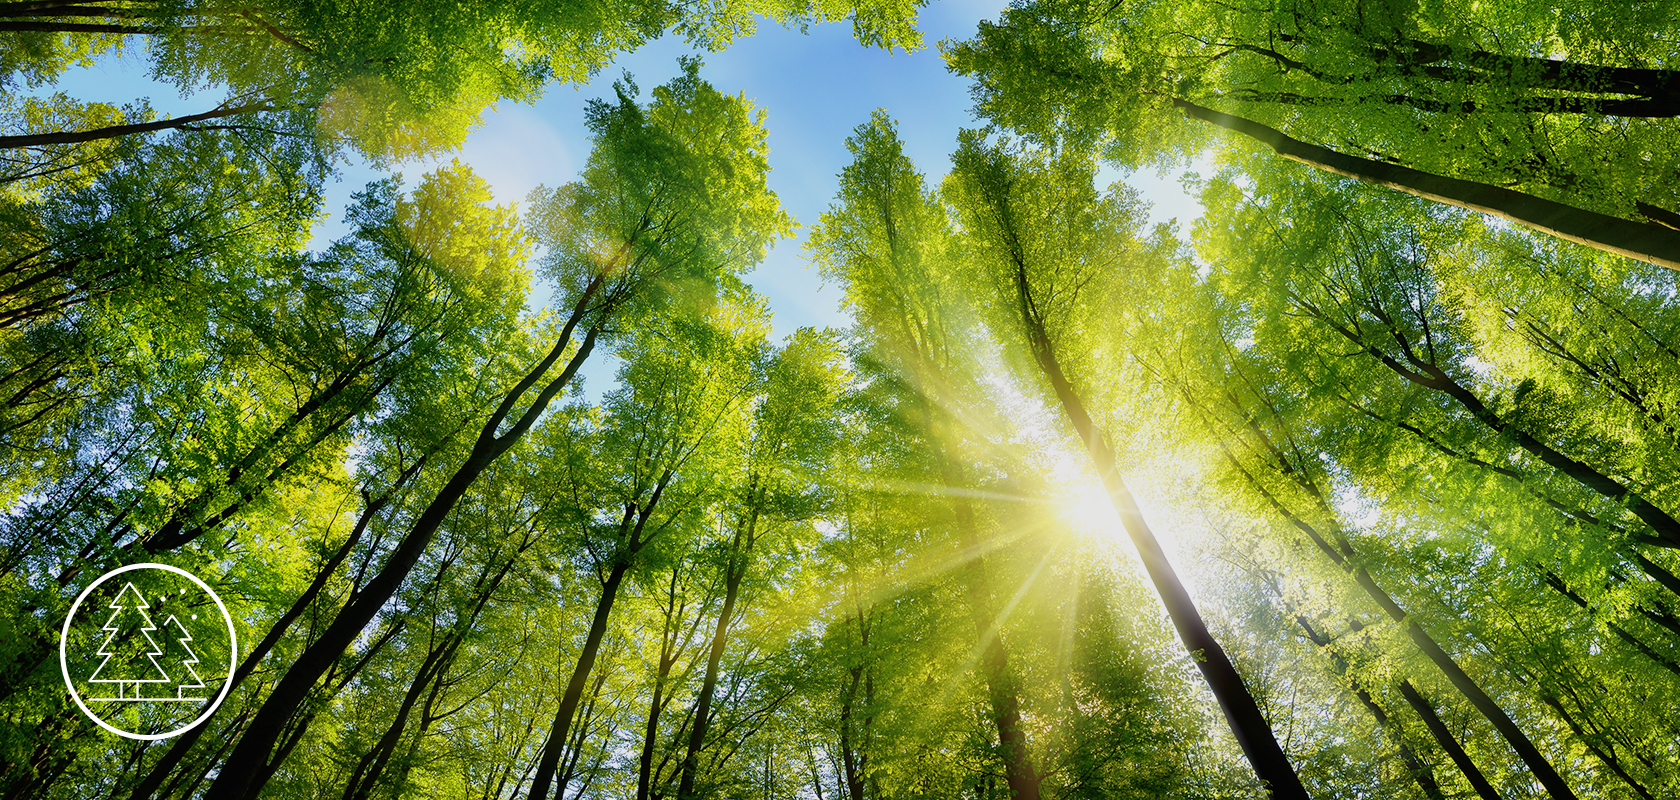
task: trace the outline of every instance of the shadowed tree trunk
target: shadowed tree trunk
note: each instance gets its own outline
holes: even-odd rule
[[[266,101],[216,109],[198,114],[164,119],[152,122],[110,126],[82,131],[65,131],[37,134],[0,136],[0,149],[6,149],[36,146],[79,143],[163,130],[185,128],[199,122],[247,114],[252,114],[276,110],[281,108]],[[12,23],[0,22],[0,30],[21,30],[15,26],[27,23]],[[124,30],[119,32],[138,32]]]
[[[1407,362],[1403,364],[1384,350],[1366,341],[1361,334],[1335,321],[1322,309],[1291,293],[1291,299],[1308,314],[1375,358],[1391,371],[1412,384],[1443,394],[1464,408],[1474,419],[1493,432],[1508,439],[1536,458],[1594,493],[1625,507],[1648,526],[1657,535],[1637,537],[1639,541],[1669,548],[1680,548],[1680,521],[1624,484],[1546,444],[1486,406],[1481,398],[1432,361],[1419,355],[1406,335],[1396,327],[1388,316],[1379,312],[1374,314],[1391,335]]]
[[[661,651],[638,763],[638,784],[636,800],[650,800],[652,789],[654,758],[658,742],[659,721],[672,697],[664,692],[674,666],[689,648],[692,638],[704,616],[704,607],[696,609],[694,622],[685,633],[681,630],[681,619],[686,604],[678,604],[679,565],[673,568],[671,582],[668,594],[669,601],[664,611],[664,627],[661,634]]]
[[[387,492],[379,498],[368,500],[346,540],[320,568],[311,583],[292,605],[270,628],[266,635],[245,657],[229,679],[230,691],[242,683],[322,591],[332,576],[358,543],[372,520],[390,501],[397,491],[422,469],[431,454],[427,452],[401,473]],[[199,725],[178,737],[165,754],[130,794],[130,800],[147,800],[161,787],[164,781],[209,726]]]
[[[756,505],[744,531],[738,528],[731,543],[726,564],[725,593],[714,636],[709,647],[706,672],[697,700],[679,784],[677,800],[688,800],[692,797],[699,766],[699,754],[703,746],[709,724],[721,657],[727,644],[728,630],[756,531],[758,517]]]
[[[1366,568],[1358,563],[1357,555],[1344,535],[1338,530],[1332,530],[1337,543],[1334,547],[1315,527],[1283,505],[1278,499],[1237,463],[1228,449],[1225,454],[1232,464],[1265,499],[1276,510],[1296,528],[1306,534],[1316,547],[1344,571],[1349,573],[1370,598],[1408,635],[1419,648],[1449,679],[1471,705],[1491,723],[1552,795],[1559,800],[1575,800],[1575,795],[1550,763],[1515,722],[1457,663],[1446,651],[1377,584]],[[1326,518],[1335,519],[1314,487],[1305,487],[1317,499]]]
[[[614,563],[606,581],[584,644],[550,728],[548,739],[538,763],[527,800],[547,800],[561,757],[566,748],[567,736],[596,660],[601,642],[604,637],[616,596],[636,555],[647,542],[640,537],[673,473],[668,468],[662,475],[644,507],[638,510],[634,503],[628,504],[621,527],[624,531],[622,548],[615,556]]]
[[[1433,800],[1446,800],[1434,775],[1433,769],[1416,754],[1405,741],[1402,730],[1376,702],[1369,692],[1355,680],[1347,676],[1348,664],[1346,658],[1330,647],[1332,639],[1314,629],[1304,616],[1295,615],[1294,619],[1314,645],[1326,651],[1336,674],[1349,682],[1349,687],[1371,714],[1382,730],[1395,744],[1407,769],[1424,793]],[[1498,800],[1497,795],[1491,798],[1483,794],[1484,800]]]
[[[1452,733],[1441,720],[1431,704],[1407,681],[1402,681],[1398,686],[1405,700],[1423,720],[1433,736],[1470,782],[1480,796],[1486,800],[1499,800],[1500,796],[1473,762]]]
[[[1680,271],[1680,232],[1656,223],[1641,223],[1572,206],[1491,185],[1447,177],[1384,162],[1352,156],[1292,138],[1275,129],[1242,117],[1215,111],[1176,97],[1171,103],[1190,116],[1242,134],[1267,145],[1285,158],[1319,169],[1441,203],[1483,213],[1600,250]]]

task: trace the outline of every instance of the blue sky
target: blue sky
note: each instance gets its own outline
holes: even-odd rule
[[[968,81],[946,71],[937,43],[971,37],[979,20],[996,18],[1006,3],[1002,0],[934,0],[919,16],[925,47],[910,53],[863,48],[853,39],[849,22],[813,25],[804,33],[767,24],[721,53],[703,53],[702,76],[723,93],[742,93],[767,113],[771,188],[800,227],[794,239],[781,241],[748,279],[769,300],[777,339],[803,326],[844,326],[850,323],[840,308],[840,290],[824,284],[802,251],[806,230],[831,203],[837,175],[849,159],[843,140],[877,108],[885,108],[897,121],[909,155],[934,184],[945,175],[959,128],[979,125],[971,115]],[[611,95],[611,84],[628,69],[645,92],[677,75],[679,56],[695,53],[679,39],[670,35],[620,57],[585,86],[555,85],[531,105],[503,102],[490,109],[459,151],[397,166],[411,184],[424,172],[457,157],[490,182],[498,201],[521,201],[537,185],[557,186],[572,179],[590,151],[582,114],[588,100]],[[54,88],[84,100],[126,103],[144,96],[161,115],[192,113],[214,107],[222,97],[212,89],[184,97],[172,87],[148,81],[143,60],[131,54],[66,74]],[[1105,173],[1104,180],[1125,179],[1153,204],[1152,222],[1177,217],[1182,231],[1201,210],[1182,190],[1175,175]],[[326,218],[315,230],[315,243],[324,243],[346,231],[338,219],[351,194],[382,174],[355,162],[327,189]],[[604,361],[585,371],[592,394],[604,388],[612,366]],[[540,285],[531,299],[536,306],[548,301]]]

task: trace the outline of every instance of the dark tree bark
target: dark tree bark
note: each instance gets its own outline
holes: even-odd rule
[[[1680,664],[1658,652],[1616,623],[1606,621],[1606,625],[1621,639],[1642,654],[1675,675],[1680,676]],[[1593,608],[1584,598],[1570,588],[1558,575],[1546,570],[1542,576],[1544,582],[1555,591],[1568,599],[1582,609],[1593,615]]]
[[[683,763],[677,796],[678,800],[684,800],[692,797],[699,766],[699,753],[704,746],[705,736],[709,726],[721,657],[726,645],[729,625],[732,619],[734,605],[737,598],[740,577],[731,570],[723,606],[718,619],[717,629],[708,652],[707,668],[696,708]]]
[[[1376,702],[1365,688],[1347,675],[1348,667],[1347,659],[1330,647],[1332,639],[1314,629],[1304,616],[1296,615],[1294,619],[1314,645],[1326,651],[1337,675],[1350,683],[1349,687],[1378,723],[1379,727],[1396,746],[1407,769],[1424,793],[1433,800],[1446,800],[1434,774],[1433,769],[1416,754],[1405,741],[1402,730]],[[1498,800],[1497,796],[1489,799],[1484,796],[1484,800]]]
[[[966,495],[953,494],[951,498],[956,527],[968,556],[963,568],[966,575],[965,592],[980,648],[979,667],[985,681],[992,718],[998,730],[1000,749],[1005,768],[1005,778],[1013,800],[1040,800],[1040,778],[1031,757],[1020,712],[1019,690],[991,604],[991,589],[983,555],[984,549],[972,502]],[[945,485],[956,488],[969,485],[966,476],[950,454],[942,449],[938,455]],[[929,424],[934,441],[943,441],[948,426],[943,421]],[[930,420],[940,413],[929,408],[926,412]]]
[[[727,644],[729,627],[733,619],[733,611],[756,537],[756,527],[758,520],[758,504],[754,501],[754,507],[743,531],[738,526],[731,543],[725,567],[725,597],[709,649],[706,672],[696,703],[693,722],[681,771],[677,800],[688,800],[692,797],[699,766],[699,754],[705,743],[705,738],[709,725],[721,658]],[[756,494],[756,486],[751,494]]]
[[[1406,680],[1399,684],[1400,691],[1407,702],[1424,721],[1427,728],[1484,800],[1500,800],[1500,796],[1470,758],[1451,731],[1441,720],[1431,704]]]
[[[1412,384],[1444,394],[1455,401],[1488,429],[1509,439],[1530,454],[1598,495],[1624,506],[1652,529],[1656,536],[1646,538],[1650,544],[1680,549],[1680,522],[1633,490],[1589,465],[1559,452],[1487,407],[1477,395],[1431,361],[1420,356],[1406,336],[1383,314],[1378,315],[1408,363],[1404,364],[1354,331],[1330,318],[1324,311],[1296,296],[1291,296],[1301,308],[1358,347],[1379,360],[1386,367]]]
[[[1495,53],[1477,48],[1441,44],[1403,37],[1388,41],[1372,42],[1365,48],[1375,62],[1403,74],[1449,84],[1476,85],[1495,84],[1509,86],[1520,76],[1522,88],[1589,94],[1620,94],[1659,100],[1680,99],[1680,72],[1673,70],[1606,66],[1588,63]],[[1226,43],[1231,48],[1265,55],[1283,68],[1305,72],[1326,83],[1345,84],[1372,77],[1329,74],[1269,47],[1246,43]],[[1275,40],[1287,43],[1313,45],[1310,38],[1280,33]]]
[[[1171,102],[1188,115],[1253,138],[1287,158],[1305,165],[1444,204],[1483,213],[1600,250],[1680,271],[1680,232],[1654,223],[1636,222],[1481,183],[1437,175],[1402,166],[1348,155],[1292,138],[1275,129],[1241,117],[1209,109],[1177,97]]]
[[[1334,532],[1336,543],[1335,547],[1312,525],[1283,505],[1277,498],[1237,464],[1228,450],[1226,456],[1272,506],[1295,527],[1307,535],[1319,550],[1350,575],[1365,592],[1413,641],[1461,693],[1497,730],[1556,800],[1576,800],[1576,796],[1550,763],[1520,728],[1503,710],[1457,663],[1448,653],[1377,584],[1366,568],[1358,563],[1357,555],[1340,530]]]
[[[1530,87],[1558,91],[1625,94],[1654,98],[1675,98],[1680,95],[1680,72],[1673,70],[1605,66],[1579,62],[1500,54],[1475,48],[1458,47],[1402,37],[1391,44],[1372,46],[1371,51],[1379,62],[1393,63],[1408,71],[1435,79],[1472,83],[1510,82],[1515,75],[1521,75]],[[1442,62],[1462,64],[1472,70],[1438,66]]]
[[[1541,699],[1563,719],[1577,739],[1586,747],[1619,778],[1645,800],[1657,800],[1646,787],[1630,775],[1611,749],[1600,744],[1597,737],[1584,730],[1579,722],[1567,710],[1559,699],[1549,693],[1541,692]]]
[[[610,572],[605,582],[587,637],[550,728],[547,743],[540,757],[527,800],[546,800],[554,780],[573,720],[593,669],[618,591],[637,554],[647,542],[641,535],[673,473],[668,468],[661,476],[646,504],[640,510],[632,503],[627,505],[621,528],[621,550],[616,553]]]
[[[216,109],[198,114],[143,123],[109,126],[83,131],[69,131],[35,134],[0,136],[0,149],[7,149],[47,145],[80,143],[162,130],[185,128],[195,123],[234,116],[278,110],[282,107],[266,101]],[[46,25],[42,23],[21,23],[0,21],[0,30],[50,30],[45,27],[19,27],[29,25]],[[143,33],[148,31],[133,29],[129,26],[99,26],[81,26],[102,29],[94,32]],[[121,28],[121,30],[102,30],[108,28]]]
[[[865,800],[864,777],[870,756],[868,746],[874,710],[873,676],[868,661],[870,626],[867,612],[859,607],[852,619],[856,619],[859,635],[859,643],[864,653],[864,661],[848,668],[850,679],[843,694],[840,718],[840,745],[843,775],[839,776],[844,782],[846,793],[844,800]],[[863,701],[865,710],[862,722],[861,741],[854,741],[853,731],[860,684],[864,691]]]
[[[1231,99],[1246,102],[1270,103],[1308,107],[1354,107],[1371,104],[1403,106],[1427,112],[1457,114],[1500,113],[1586,114],[1640,118],[1665,118],[1680,116],[1680,99],[1569,97],[1534,97],[1520,98],[1507,103],[1443,100],[1425,96],[1396,94],[1353,96],[1348,97],[1307,95],[1291,92],[1266,92],[1243,90],[1227,95]]]
[[[320,567],[311,583],[244,658],[229,679],[230,691],[240,685],[314,601],[360,540],[374,517],[387,506],[398,490],[418,473],[430,456],[428,451],[400,474],[388,491],[379,498],[366,500],[363,511],[345,541]],[[130,800],[149,800],[209,726],[200,725],[178,737],[165,754],[130,794]]]
[[[519,558],[536,542],[528,535],[496,572],[491,573],[491,563],[486,563],[476,583],[472,605],[466,615],[458,620],[428,652],[381,738],[358,762],[345,787],[344,800],[367,800],[395,754],[413,710],[423,694],[427,696],[425,706],[429,709],[444,684],[444,679],[468,633]]]
[[[638,784],[636,800],[650,800],[654,775],[654,756],[657,748],[659,721],[671,699],[665,692],[666,685],[675,666],[689,647],[693,636],[704,616],[703,609],[697,609],[694,622],[685,633],[681,629],[681,619],[687,603],[678,603],[678,586],[681,564],[673,568],[667,603],[664,613],[664,627],[661,633],[661,652],[640,755],[638,761]]]
[[[1635,203],[1636,211],[1650,221],[1675,230],[1680,230],[1680,214],[1654,205],[1640,201]]]

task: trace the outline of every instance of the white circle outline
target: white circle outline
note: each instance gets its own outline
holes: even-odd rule
[[[171,565],[155,563],[138,563],[120,567],[103,575],[84,589],[76,599],[67,615],[61,632],[60,651],[61,673],[73,700],[90,719],[103,728],[125,738],[148,741],[166,739],[185,733],[206,721],[222,703],[232,686],[232,678],[238,653],[236,633],[230,613],[219,597],[207,584],[196,576],[180,568]],[[89,709],[74,686],[68,670],[67,657],[67,645],[71,624],[80,605],[90,592],[111,577],[127,572],[147,568],[161,569],[184,576],[206,592],[219,608],[228,626],[230,645],[228,675],[218,696],[198,718],[176,730],[160,734],[138,734],[119,729],[106,722]]]

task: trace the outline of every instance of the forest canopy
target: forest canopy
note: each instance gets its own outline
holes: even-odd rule
[[[1670,798],[1680,793],[1680,3],[1021,0],[934,44],[923,0],[307,2],[260,6],[211,0],[48,0],[0,6],[0,798],[827,800]],[[779,118],[704,65],[761,32],[844,22],[856,49],[933,53],[970,91],[972,122],[946,129],[948,161],[919,161],[895,107],[849,121],[823,213],[798,218],[770,180]],[[661,40],[692,48],[656,87],[626,72],[575,115],[589,142],[564,181],[512,198],[456,155],[492,109],[591,82],[617,59]],[[117,65],[216,104],[174,115],[72,95],[59,83],[92,64]],[[843,297],[845,326],[811,324],[758,287],[779,242]],[[1186,224],[1157,220],[1136,171],[1177,172],[1204,212]],[[353,164],[378,171],[341,209],[326,200]]]

